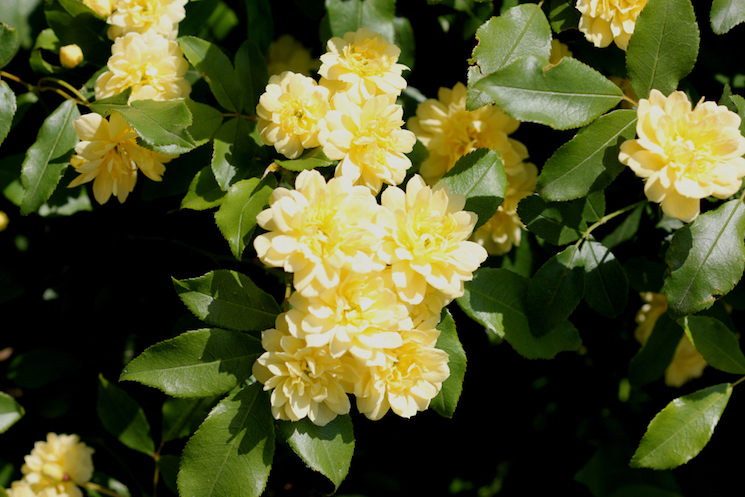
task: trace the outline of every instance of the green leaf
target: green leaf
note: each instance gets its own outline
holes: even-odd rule
[[[3,22],[0,22],[0,68],[8,64],[18,50],[20,43],[20,38],[17,30]]]
[[[741,375],[745,374],[745,359],[737,338],[730,329],[717,319],[705,316],[690,316],[683,319],[683,325],[691,342],[709,365],[724,372]]]
[[[735,104],[736,109],[736,113],[740,116],[741,120],[740,129],[741,135],[745,130],[745,120],[742,119],[745,115],[745,100],[742,96],[736,95],[730,95],[729,100]]]
[[[187,193],[182,200],[180,207],[183,209],[204,210],[210,209],[219,206],[224,199],[226,193],[216,182],[211,166],[204,166],[193,179],[190,184]]]
[[[240,181],[232,185],[228,191],[219,209],[215,214],[216,224],[229,244],[234,257],[240,261],[245,248],[251,241],[251,236],[257,224],[256,216],[269,204],[269,198],[277,183],[275,177],[270,175],[263,179],[255,178]]]
[[[551,359],[563,351],[577,350],[582,344],[577,331],[568,322],[564,322],[539,339],[531,333],[526,308],[526,300],[529,284],[528,279],[506,269],[480,268],[475,273],[472,281],[465,282],[465,294],[456,301],[467,315],[501,338],[506,339],[518,353],[529,359]]]
[[[532,195],[522,199],[518,205],[518,215],[529,231],[534,233],[548,242],[555,245],[564,245],[575,241],[581,238],[583,233],[587,228],[587,224],[582,215],[584,201],[562,202],[547,202],[538,195]]]
[[[229,59],[219,47],[205,40],[192,36],[179,37],[179,44],[187,59],[199,72],[205,76],[212,92],[220,106],[232,112],[240,113],[243,108],[243,92],[241,84]]]
[[[644,203],[634,208],[612,232],[603,238],[602,242],[608,249],[612,249],[622,243],[629,240],[637,233],[641,219],[642,214],[645,208]]]
[[[505,67],[521,56],[532,55],[548,59],[551,51],[551,29],[545,16],[537,4],[528,3],[513,7],[498,17],[492,17],[476,31],[477,44],[469,61],[468,84],[467,109],[471,110],[492,102],[491,98],[473,88],[473,84],[484,76],[495,72]]]
[[[208,105],[188,99],[185,101],[192,116],[192,123],[186,129],[190,136],[193,138],[195,147],[201,146],[211,140],[215,132],[220,126],[222,122],[222,115],[220,111]]]
[[[552,29],[558,33],[571,29],[577,28],[581,14],[575,6],[576,0],[551,0],[549,8],[549,18]]]
[[[735,26],[745,21],[745,0],[713,0],[710,15],[710,19],[712,30],[717,34],[725,34]]]
[[[247,276],[230,270],[216,270],[198,278],[183,280],[173,280],[176,291],[186,306],[200,319],[210,325],[237,331],[262,331],[274,327],[276,316],[282,311],[273,297],[256,286]]]
[[[9,133],[13,119],[17,109],[17,104],[15,94],[10,88],[5,81],[0,81],[0,145],[1,145]]]
[[[685,463],[697,455],[707,444],[726,406],[732,391],[732,384],[724,383],[700,390],[674,400],[658,413],[650,423],[630,463],[631,467],[657,469],[661,470],[675,468]]]
[[[551,257],[535,274],[530,281],[527,294],[527,314],[529,318],[531,332],[537,337],[543,336],[562,323],[569,317],[584,295],[585,279],[585,273],[581,266],[583,262],[576,247],[571,245],[561,252]]]
[[[638,98],[647,98],[652,89],[656,89],[667,95],[677,89],[679,81],[691,72],[697,59],[699,43],[699,31],[690,0],[650,0],[640,13],[627,49],[626,58],[629,80]]]
[[[590,307],[607,318],[615,318],[621,315],[626,306],[629,287],[625,272],[621,264],[609,250],[599,242],[588,240],[582,244],[579,256],[582,260],[585,271],[585,284],[584,299]]]
[[[0,434],[5,432],[13,425],[24,416],[25,412],[23,407],[12,397],[4,392],[0,392]]]
[[[488,221],[495,213],[504,199],[507,186],[507,180],[501,158],[498,152],[486,149],[476,149],[459,159],[451,170],[440,180],[449,186],[451,193],[464,195],[466,199],[464,210],[474,212],[479,217],[474,230]]]
[[[21,214],[26,215],[37,210],[42,204],[48,200],[56,188],[64,170],[68,165],[74,147],[78,141],[78,137],[73,127],[72,122],[81,116],[74,100],[66,100],[46,118],[40,129],[35,142],[27,151],[25,159],[22,166],[21,179],[24,190],[24,194],[21,207]]]
[[[341,37],[348,32],[353,32],[363,27],[369,28],[373,31],[380,34],[389,42],[394,44],[395,38],[394,18],[395,14],[395,0],[326,0],[326,6],[330,29],[332,36]]]
[[[246,9],[248,33],[249,39],[260,51],[263,54],[267,53],[269,46],[274,38],[274,21],[270,4],[270,0],[244,0],[244,4]],[[239,80],[243,80],[239,74]]]
[[[632,110],[617,110],[599,118],[579,131],[571,140],[559,147],[546,162],[538,178],[536,190],[542,197],[552,201],[565,201],[585,196],[592,192],[605,189],[626,167],[618,161],[618,153],[622,142],[635,137],[636,112]]]
[[[336,162],[327,158],[323,152],[322,147],[315,147],[317,148],[306,150],[298,159],[288,160],[275,160],[276,163],[283,168],[295,172],[329,166]]]
[[[99,375],[97,409],[98,416],[104,428],[126,446],[132,449],[152,456],[155,451],[155,446],[150,433],[150,427],[142,408],[126,391],[105,379],[102,375]]]
[[[504,68],[476,82],[474,87],[490,96],[505,113],[521,121],[534,122],[550,126],[555,129],[566,129],[584,126],[618,104],[622,97],[622,90],[594,69],[572,58],[565,57],[557,65],[544,69],[548,64],[547,59],[530,55],[519,58]]]
[[[86,60],[100,66],[105,65],[111,53],[111,43],[106,36],[107,26],[105,20],[98,16],[88,7],[78,0],[45,0],[44,14],[48,25],[59,39],[61,46],[76,44],[81,48]]]
[[[632,385],[642,386],[655,381],[663,376],[673,357],[683,335],[683,330],[679,324],[671,319],[667,314],[662,314],[657,320],[650,335],[645,343],[631,360],[629,364],[629,380]]]
[[[692,223],[676,231],[664,258],[670,268],[670,273],[666,276],[662,292],[668,296],[668,312],[675,319],[709,308],[718,296],[724,295],[733,289],[742,276],[745,269],[745,246],[742,241],[745,231],[745,208],[739,200],[731,200],[712,211],[702,214]]]
[[[211,412],[184,448],[177,480],[179,495],[208,496],[257,497],[261,495],[266,485],[275,449],[275,434],[268,394],[262,391],[262,385],[255,383],[236,392],[219,403]]]
[[[244,113],[248,115],[255,115],[257,106],[260,96],[264,93],[269,77],[265,60],[262,52],[256,44],[249,39],[243,42],[236,53],[235,58],[235,73],[242,90],[242,98]],[[256,4],[256,1],[251,1],[246,4]],[[262,20],[262,24],[266,24],[266,20]]]
[[[452,418],[462,391],[462,387],[467,363],[466,355],[458,337],[455,322],[449,310],[445,308],[437,328],[441,332],[435,347],[448,353],[449,359],[448,366],[450,370],[450,376],[443,382],[440,392],[431,402],[430,407],[443,417]]]
[[[334,485],[336,491],[348,473],[355,446],[352,421],[348,415],[337,417],[324,426],[318,426],[312,423],[307,417],[296,422],[282,421],[277,422],[277,436],[289,444],[292,449],[303,461],[307,466],[327,477]]]
[[[263,353],[261,342],[252,336],[241,332],[218,329],[204,329],[185,333],[173,338],[156,344],[150,347],[127,365],[121,374],[120,381],[135,381],[159,389],[172,397],[206,397],[226,393],[251,376],[253,363],[257,357]]]
[[[161,431],[163,442],[187,437],[193,434],[220,398],[217,396],[192,399],[167,398],[162,407],[162,427]],[[174,484],[175,482],[175,472],[174,474]]]
[[[233,118],[222,124],[214,136],[214,151],[211,165],[216,181],[222,190],[227,191],[233,183],[247,176],[246,170],[250,167],[257,147],[248,136],[251,130],[247,121],[239,118]]]

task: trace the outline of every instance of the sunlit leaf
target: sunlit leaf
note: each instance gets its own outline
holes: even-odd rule
[[[717,34],[725,34],[735,26],[745,21],[745,0],[713,0],[710,15],[710,21],[713,31]]]
[[[2,67],[9,63],[18,50],[20,43],[20,38],[17,30],[1,21],[0,24],[0,67]]]
[[[0,392],[0,434],[4,433],[13,425],[23,417],[25,413],[24,408],[12,397],[4,392]]]
[[[719,320],[706,316],[690,316],[683,319],[682,323],[692,343],[710,366],[725,372],[741,375],[745,374],[745,359],[737,338],[733,332]]]
[[[179,44],[189,62],[201,73],[205,76],[212,92],[220,106],[230,111],[240,113],[243,108],[243,90],[230,60],[218,46],[207,41],[193,36],[184,36],[179,39]]]
[[[458,337],[455,321],[447,308],[443,311],[441,320],[437,327],[440,332],[437,342],[436,347],[447,352],[449,357],[448,366],[450,370],[450,376],[443,382],[441,390],[431,402],[430,407],[444,417],[452,418],[461,395],[467,362],[466,355]]]

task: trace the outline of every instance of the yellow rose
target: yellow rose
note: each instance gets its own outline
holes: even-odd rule
[[[151,30],[160,35],[172,40],[177,37],[178,23],[184,19],[186,13],[184,7],[188,0],[114,0],[114,7],[107,21],[110,26],[107,35],[112,40],[131,32],[144,33]]]
[[[94,450],[80,441],[78,435],[58,435],[54,433],[48,433],[46,441],[39,441],[34,444],[34,448],[29,455],[25,456],[25,463],[22,467],[23,479],[37,495],[56,495],[48,489],[54,489],[60,494],[65,494],[70,497],[83,497],[83,492],[77,487],[88,482],[93,474],[92,454]],[[23,494],[19,489],[19,496]]]
[[[80,47],[76,44],[72,44],[61,47],[59,55],[60,55],[60,62],[63,68],[74,68],[82,62],[84,58],[83,53]]]
[[[577,0],[576,7],[582,14],[579,23],[579,30],[585,34],[586,39],[599,48],[607,47],[611,42],[615,42],[618,47],[625,51],[628,45],[629,40],[634,31],[638,15],[647,4],[647,0]]]
[[[95,13],[104,18],[108,18],[111,14],[115,8],[114,4],[116,0],[82,0],[83,4],[84,4],[93,10]]]

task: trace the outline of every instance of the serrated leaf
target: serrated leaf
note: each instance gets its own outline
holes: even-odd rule
[[[205,210],[219,206],[227,193],[218,185],[210,166],[208,165],[201,169],[192,180],[189,186],[186,194],[182,200],[180,206],[182,209]]]
[[[585,270],[585,284],[584,299],[590,307],[599,313],[609,318],[614,318],[620,316],[626,306],[628,295],[628,280],[621,264],[607,248],[598,242],[591,240],[583,242],[579,255],[582,259]]]
[[[563,351],[577,350],[582,344],[576,329],[566,322],[556,327],[547,334],[537,339],[531,332],[526,311],[526,299],[529,283],[528,279],[506,269],[480,268],[475,273],[472,281],[465,282],[465,294],[456,301],[467,315],[501,338],[505,339],[521,355],[529,359],[551,359]]]
[[[65,100],[53,113],[46,118],[40,129],[34,144],[27,150],[21,173],[21,181],[24,189],[24,193],[21,207],[21,214],[25,215],[38,210],[40,206],[50,198],[69,163],[69,159],[78,140],[78,137],[71,123],[80,116],[77,106],[73,100]]]
[[[317,148],[306,150],[298,159],[288,160],[274,160],[278,165],[288,170],[296,172],[330,166],[336,162],[327,158],[323,152],[322,147],[315,147]]]
[[[289,444],[292,449],[303,461],[307,466],[327,477],[334,485],[336,490],[348,473],[355,445],[352,421],[348,415],[338,416],[324,426],[318,426],[312,423],[307,417],[296,422],[282,421],[277,422],[277,436]]]
[[[331,36],[342,37],[348,32],[354,32],[361,28],[366,27],[379,34],[390,43],[394,43],[395,39],[394,17],[395,13],[395,0],[325,0]]]
[[[477,149],[458,159],[458,160],[452,169],[448,171],[440,181],[448,184],[451,193],[464,195],[466,199],[464,210],[474,212],[479,217],[474,230],[488,221],[495,213],[504,199],[507,186],[507,180],[502,161],[498,152],[486,149]]]
[[[274,327],[275,320],[281,309],[272,296],[260,289],[245,275],[229,270],[216,270],[201,277],[184,280],[173,280],[176,291],[186,306],[200,319],[210,325],[237,331],[261,331]]]
[[[173,397],[206,397],[226,393],[251,376],[253,363],[263,352],[260,340],[242,332],[212,328],[188,332],[171,339],[153,345],[127,364],[120,377],[120,381],[135,381],[156,388]]]
[[[542,197],[552,201],[565,201],[585,196],[592,192],[605,189],[626,167],[618,161],[619,146],[624,140],[635,138],[636,112],[632,110],[616,110],[599,118],[579,131],[572,139],[557,149],[546,162],[538,178],[536,190]]]
[[[600,73],[588,66],[572,58],[564,57],[557,65],[544,69],[548,64],[547,59],[530,55],[521,57],[502,69],[476,82],[474,87],[490,96],[505,113],[521,121],[534,122],[547,125],[555,129],[566,129],[584,126],[618,104],[622,97],[622,91]]]
[[[184,449],[177,479],[179,495],[247,497],[259,497],[264,490],[271,466],[275,448],[274,426],[268,394],[262,391],[262,385],[255,383],[236,392],[219,403],[211,412],[187,443]]]
[[[4,22],[0,22],[0,68],[1,68],[10,62],[18,50],[20,43],[20,38],[17,30]]]
[[[219,396],[212,396],[193,399],[167,398],[162,407],[162,422],[161,437],[164,442],[187,437],[194,433],[194,432],[203,421],[209,412],[219,400]],[[174,484],[176,474],[174,471]]]
[[[441,320],[437,327],[440,333],[435,347],[448,353],[449,358],[448,365],[451,374],[443,383],[440,391],[436,397],[432,399],[430,407],[443,417],[452,418],[461,394],[467,363],[466,354],[459,340],[454,319],[446,307],[442,314]]]
[[[102,375],[99,374],[97,408],[98,416],[104,428],[126,446],[134,450],[150,455],[154,454],[155,446],[150,433],[150,427],[142,408],[126,391],[105,379]]]
[[[247,138],[251,131],[248,121],[240,118],[233,118],[224,123],[219,127],[214,136],[214,151],[211,166],[214,177],[221,189],[227,191],[233,183],[247,176],[256,148],[254,141]]]
[[[670,273],[666,276],[662,292],[668,296],[668,312],[675,319],[709,308],[717,297],[730,292],[741,278],[745,269],[745,245],[742,240],[745,233],[745,208],[739,200],[731,200],[712,211],[702,214],[692,223],[676,231],[664,258],[670,269]]]
[[[235,55],[235,73],[242,90],[242,98],[244,113],[248,115],[252,115],[256,114],[256,109],[260,96],[264,93],[269,77],[264,56],[258,46],[252,40],[246,40],[241,45]],[[257,2],[247,2],[248,5],[253,5]],[[266,24],[266,20],[262,20],[262,24]]]
[[[716,34],[725,34],[735,26],[745,21],[745,0],[713,0],[712,6],[710,12],[710,21],[712,29]]]
[[[698,454],[708,442],[726,406],[732,391],[732,384],[725,383],[706,388],[674,400],[658,413],[650,423],[630,463],[631,467],[657,469],[661,470],[675,468],[687,462]]]
[[[730,329],[717,319],[706,316],[689,316],[683,320],[683,326],[689,338],[696,349],[703,357],[709,365],[724,372],[741,375],[745,374],[745,359],[737,338]]]
[[[626,54],[627,69],[631,85],[638,98],[647,98],[652,89],[656,89],[667,95],[677,89],[679,81],[691,72],[698,56],[699,32],[693,8],[689,0],[650,0],[638,16],[633,35],[630,39]]]
[[[517,211],[521,220],[529,230],[550,243],[556,245],[564,245],[576,241],[582,237],[583,232],[587,230],[587,224],[582,215],[583,202],[547,202],[538,195],[530,195],[519,202]]]
[[[662,314],[657,320],[651,333],[647,340],[631,360],[629,364],[629,380],[632,385],[642,386],[655,381],[663,376],[673,357],[683,335],[683,330],[679,324],[671,319],[667,314]]]
[[[0,81],[0,145],[2,145],[10,130],[13,119],[17,109],[17,104],[15,94],[10,88],[5,81]]]
[[[13,425],[23,417],[25,413],[24,408],[12,397],[4,392],[0,392],[0,434],[5,432]]]
[[[240,113],[243,108],[243,90],[230,60],[219,47],[205,40],[192,36],[179,37],[179,44],[184,54],[188,60],[199,72],[205,76],[211,90],[219,105],[232,112]]]

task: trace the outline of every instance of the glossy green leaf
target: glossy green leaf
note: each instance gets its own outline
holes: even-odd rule
[[[26,114],[29,109],[40,100],[37,94],[32,92],[27,92],[16,96],[17,109],[10,129],[15,129],[16,127]]]
[[[348,473],[355,445],[352,421],[348,415],[337,417],[324,426],[318,426],[312,423],[307,417],[296,422],[282,421],[277,422],[277,437],[285,441],[308,467],[324,475],[333,483],[336,491]]]
[[[256,149],[255,143],[248,138],[250,127],[246,120],[239,118],[233,118],[222,124],[214,136],[214,151],[211,165],[214,177],[221,189],[227,191],[233,183],[248,176],[247,170],[251,165]]]
[[[606,317],[613,318],[620,316],[626,306],[629,287],[625,272],[621,264],[609,250],[599,242],[588,240],[582,244],[579,255],[582,259],[585,270],[585,288],[584,299],[591,308]]]
[[[448,185],[451,193],[464,195],[466,199],[464,210],[474,212],[479,217],[474,230],[488,221],[495,213],[504,199],[507,186],[507,180],[501,158],[498,152],[486,149],[477,149],[460,158],[452,169],[448,171],[440,181]]]
[[[230,60],[218,46],[207,41],[193,36],[179,37],[179,44],[187,59],[199,72],[205,76],[212,92],[220,106],[232,112],[240,113],[243,108],[243,89]]]
[[[542,197],[552,201],[560,201],[569,200],[585,196],[592,192],[604,189],[626,168],[618,159],[619,146],[624,140],[635,138],[636,112],[632,110],[617,110],[599,118],[589,125],[581,129],[572,139],[561,146],[546,162],[538,178],[536,190]]]
[[[211,166],[208,165],[201,169],[192,180],[189,186],[186,194],[182,200],[180,206],[182,209],[203,210],[211,209],[220,205],[224,199],[226,193],[219,185],[215,179]]]
[[[615,106],[621,101],[622,93],[618,87],[600,73],[588,66],[574,59],[565,57],[557,65],[544,69],[548,64],[547,59],[530,55],[521,57],[502,69],[476,82],[474,87],[490,96],[505,113],[521,121],[534,122],[547,125],[555,129],[566,129],[584,126]]]
[[[17,104],[15,94],[10,88],[5,81],[0,81],[0,145],[2,145],[10,130],[13,119],[17,109]]]
[[[129,394],[117,385],[106,380],[103,376],[99,374],[97,408],[98,416],[104,428],[126,446],[151,456],[155,451],[155,446],[150,433],[150,427],[142,408]]]
[[[561,324],[542,337],[537,338],[531,333],[526,308],[526,300],[529,284],[529,279],[505,269],[481,268],[474,273],[473,281],[465,282],[465,294],[456,301],[467,315],[501,338],[505,339],[521,355],[529,359],[551,359],[563,351],[577,350],[582,343],[576,330],[567,321]]]
[[[216,270],[201,277],[184,280],[173,280],[176,291],[186,306],[200,319],[210,325],[237,331],[261,331],[274,327],[275,320],[281,309],[272,296],[260,289],[245,275],[229,270]]]
[[[252,234],[257,224],[256,216],[268,206],[270,196],[277,184],[274,176],[270,175],[263,179],[255,178],[240,181],[232,185],[228,191],[219,209],[215,214],[216,224],[229,244],[232,254],[237,260],[241,260],[245,247],[252,242]]]
[[[269,77],[265,60],[262,52],[256,44],[250,40],[246,40],[241,45],[235,55],[235,73],[241,86],[242,92],[243,112],[248,115],[255,115],[257,106],[260,96],[264,93]],[[254,4],[257,2],[251,1],[246,4]],[[266,20],[262,20],[263,24],[266,24]]]
[[[630,463],[632,467],[657,469],[659,470],[675,468],[687,462],[698,454],[709,441],[731,395],[732,384],[724,383],[700,390],[674,400],[658,413],[650,423]]]
[[[745,357],[740,347],[738,339],[732,331],[720,321],[714,318],[706,316],[690,316],[682,320],[683,325],[690,340],[709,365],[724,372],[741,375],[745,374]]]
[[[323,152],[322,147],[315,147],[317,148],[306,150],[298,159],[286,160],[276,160],[275,162],[284,169],[297,172],[310,169],[315,169],[321,167],[328,167],[336,162],[327,158]]]
[[[647,98],[652,89],[656,89],[667,95],[677,89],[679,81],[689,74],[693,68],[698,55],[699,39],[699,30],[690,0],[650,0],[640,13],[627,49],[626,59],[629,79],[638,98]]]
[[[561,252],[550,258],[531,278],[527,294],[527,313],[529,320],[531,333],[538,337],[544,336],[567,319],[582,299],[585,286],[585,274],[582,265],[583,261],[575,246],[569,246]]]
[[[458,403],[461,394],[467,363],[466,354],[459,340],[455,322],[449,310],[445,308],[442,314],[441,320],[437,327],[440,333],[435,347],[446,352],[449,357],[448,366],[450,370],[450,376],[443,382],[440,392],[431,402],[430,407],[443,417],[452,418]]]
[[[6,393],[0,391],[0,434],[4,433],[13,425],[23,417],[25,413],[24,408],[12,397]]]
[[[17,30],[3,22],[0,22],[0,68],[6,65],[14,56],[18,50],[20,43],[20,38]]]
[[[369,28],[373,31],[380,34],[389,42],[393,43],[395,39],[394,17],[395,13],[395,0],[326,0],[326,6],[330,29],[332,36],[341,37],[348,32],[353,32],[363,27]]]
[[[162,422],[161,437],[163,441],[169,441],[187,437],[194,433],[194,432],[203,421],[209,412],[219,400],[219,396],[212,396],[210,397],[181,399],[183,398],[169,398],[164,401],[162,408]]]
[[[683,330],[679,324],[671,319],[667,314],[662,314],[657,320],[650,335],[645,343],[631,360],[629,364],[629,380],[632,385],[642,386],[655,381],[662,377],[670,364],[683,334]]]
[[[262,391],[262,384],[255,383],[236,392],[219,403],[211,412],[187,443],[184,449],[177,481],[180,496],[208,496],[259,497],[264,490],[271,466],[275,448],[274,421],[272,417],[268,393]]]
[[[250,335],[240,332],[213,328],[188,332],[171,339],[153,345],[127,364],[120,376],[120,381],[135,381],[156,388],[173,397],[206,397],[226,393],[251,376],[253,363],[263,351],[260,340]]]
[[[21,181],[24,189],[24,193],[21,207],[21,214],[25,215],[36,211],[53,193],[65,169],[68,165],[74,147],[78,141],[78,137],[71,123],[80,116],[77,106],[73,100],[65,100],[60,106],[47,117],[41,127],[34,144],[27,150],[21,173]]]
[[[713,0],[710,12],[710,21],[712,29],[716,34],[725,34],[735,26],[745,21],[745,0]]]
[[[587,229],[587,224],[581,214],[585,203],[580,201],[572,202],[548,202],[536,194],[522,199],[518,205],[518,215],[529,231],[534,233],[548,242],[555,245],[564,245],[575,241],[582,237],[582,233]]]
[[[695,221],[676,232],[665,255],[665,260],[670,268],[670,273],[665,279],[663,292],[668,298],[668,312],[675,319],[709,308],[717,297],[724,295],[733,289],[742,276],[745,269],[745,245],[743,241],[745,230],[745,208],[739,200],[730,200],[714,210],[700,215]]]
[[[223,120],[221,112],[213,107],[202,103],[188,99],[185,101],[192,116],[192,122],[186,129],[194,141],[195,147],[201,146],[211,140],[214,134],[220,126]]]

